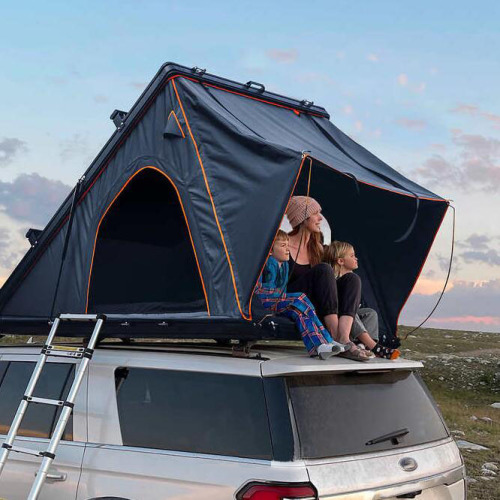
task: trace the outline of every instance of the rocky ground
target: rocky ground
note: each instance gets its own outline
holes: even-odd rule
[[[466,463],[468,479],[468,500],[491,500],[500,499],[500,334],[429,329],[424,328],[410,335],[407,339],[402,341],[401,351],[405,357],[422,361],[424,365],[422,375],[438,404],[448,426],[460,447]],[[400,327],[399,336],[403,339],[410,328]]]

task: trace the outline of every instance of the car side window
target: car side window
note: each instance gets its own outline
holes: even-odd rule
[[[117,400],[123,444],[129,446],[262,459],[272,459],[272,448],[262,379],[257,377],[135,368],[118,368],[116,372]]]
[[[0,366],[0,434],[7,434],[35,366],[35,362],[27,362],[1,361]],[[33,396],[51,399],[64,400],[69,392],[74,375],[74,365],[67,363],[47,363],[43,370]],[[18,435],[23,436],[43,438],[50,438],[56,424],[61,408],[40,404],[30,404],[23,419]],[[72,421],[70,417],[63,439],[72,440]]]

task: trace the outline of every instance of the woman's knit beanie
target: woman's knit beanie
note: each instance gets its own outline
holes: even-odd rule
[[[315,199],[305,196],[293,196],[290,201],[286,214],[292,228],[296,227],[312,215],[321,211],[321,207]]]

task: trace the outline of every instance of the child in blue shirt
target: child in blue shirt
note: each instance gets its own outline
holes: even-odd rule
[[[313,305],[304,293],[285,293],[288,280],[288,261],[289,257],[288,236],[284,231],[279,230],[276,237],[271,254],[268,259],[256,289],[256,293],[264,307],[271,309],[277,314],[287,317],[293,320],[301,334],[305,347],[311,356],[317,355],[322,359],[326,359],[343,351],[343,345],[333,340],[318,318]]]

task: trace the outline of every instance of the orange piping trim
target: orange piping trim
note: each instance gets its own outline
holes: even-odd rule
[[[415,199],[415,196],[411,194],[405,193],[376,185],[362,180],[357,180],[357,182],[363,184],[382,190],[390,192],[396,194],[408,197]],[[416,197],[419,199],[431,201],[449,203],[449,200],[418,196]],[[319,161],[336,172],[352,180],[351,176],[337,169],[326,163]]]
[[[398,314],[396,325],[396,329],[395,336],[398,337],[398,328],[399,318],[407,302],[413,291],[427,260],[437,235],[440,230],[442,224],[449,207],[449,203],[442,217],[438,227],[435,233],[428,251],[423,262],[415,280],[412,287],[401,308]]]
[[[288,210],[289,205],[297,184],[299,178],[301,173],[304,162],[308,155],[304,155],[300,164],[298,172],[293,186],[284,212],[282,218],[282,220]],[[255,288],[263,271],[267,261],[267,258],[266,258],[259,274],[256,282],[252,290],[252,294],[250,298],[249,305],[249,309],[251,310],[252,299],[253,299]],[[273,240],[267,252],[268,256],[273,247],[279,230],[279,226],[275,233]]]
[[[175,112],[172,110],[169,115],[167,121],[171,118],[169,117],[173,114],[179,128],[182,134],[183,139],[185,139],[185,135],[180,123]]]
[[[174,80],[172,80],[172,84],[179,103],[192,141],[200,164],[206,187],[211,203],[215,219],[221,238],[226,255],[230,270],[236,300],[238,308],[242,317],[247,320],[252,320],[251,311],[247,317],[241,307],[239,299],[238,292],[232,265],[229,255],[225,240],[218,218],[214,202],[205,171],[202,160],[187,117],[181,100],[178,93]]]
[[[210,317],[209,304],[204,282],[199,263],[189,224],[179,192],[172,180],[167,174],[156,167],[152,166],[147,166],[140,169],[131,176],[113,199],[111,203],[109,204],[100,220],[97,229],[94,243],[90,269],[88,281],[86,306],[85,311],[86,313],[88,309],[89,295],[90,285],[97,239],[101,223],[116,200],[134,177],[142,171],[146,169],[152,169],[163,175],[169,180],[177,194],[186,223],[196,262],[201,281],[207,307],[207,312]]]
[[[310,114],[318,117],[322,117],[322,115],[306,111],[300,110],[287,106],[261,99],[224,88],[211,84],[203,82],[198,82],[205,86],[211,87],[223,91],[237,95],[254,100],[267,104],[275,106],[289,110],[295,112],[298,116],[301,112]],[[180,76],[181,78],[184,76]]]

